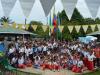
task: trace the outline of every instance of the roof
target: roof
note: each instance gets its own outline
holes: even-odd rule
[[[98,31],[94,32],[86,35],[100,35],[100,31]]]
[[[0,27],[0,34],[19,34],[26,35],[24,34],[29,35],[38,35],[24,30],[17,29],[10,27]]]

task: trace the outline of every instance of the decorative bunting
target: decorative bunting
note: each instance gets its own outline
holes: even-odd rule
[[[9,16],[17,0],[1,0],[2,7],[5,15],[6,17],[10,17]]]
[[[84,30],[85,33],[87,31],[88,27],[88,25],[84,25],[82,26]]]
[[[68,26],[68,28],[70,32],[71,33],[74,27],[75,26]]]
[[[98,29],[100,32],[100,24],[97,24]]]
[[[90,25],[93,32],[95,29],[96,25]]]
[[[18,29],[22,29],[22,24],[18,24]]]
[[[99,10],[100,2],[100,0],[85,0],[91,14],[94,19],[96,18],[98,10]]]
[[[58,27],[61,33],[63,30],[64,26],[58,26]]]
[[[13,28],[16,28],[16,24],[15,21],[12,25]]]
[[[49,26],[44,26],[46,25],[42,26],[42,27],[44,31],[45,33],[46,31],[48,27]]]
[[[25,27],[26,30],[28,30],[29,26],[29,24],[26,24]]]
[[[73,13],[76,6],[78,0],[62,0],[62,3],[64,8],[69,20],[71,19]]]
[[[35,32],[37,28],[37,25],[32,25],[32,27],[34,30]]]
[[[76,26],[75,27],[75,28],[77,32],[78,33],[81,27],[82,26],[78,25]]]
[[[56,0],[40,0],[41,3],[46,16],[48,16],[49,13],[52,8],[53,5],[55,4]]]
[[[20,4],[22,8],[23,12],[26,17],[26,19],[29,15],[35,2],[35,0],[19,0],[20,2]]]

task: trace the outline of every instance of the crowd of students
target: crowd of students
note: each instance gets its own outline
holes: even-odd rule
[[[24,41],[21,39],[16,40],[18,41],[14,41],[9,44],[8,47],[7,55],[9,60],[9,63],[14,67],[23,69],[27,67],[32,67],[37,69],[41,69],[43,70],[47,69],[55,71],[59,71],[63,69],[68,69],[73,71],[74,72],[78,73],[82,72],[86,70],[90,70],[93,71],[95,67],[100,67],[100,47],[95,43],[97,42],[93,41],[88,44],[81,43],[81,42],[77,40],[78,41],[67,41],[48,40],[44,41],[46,40],[34,40],[24,39]]]

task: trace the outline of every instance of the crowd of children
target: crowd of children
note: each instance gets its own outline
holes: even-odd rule
[[[24,41],[23,41],[19,39],[17,41],[13,41],[13,42],[9,44],[7,54],[10,64],[15,67],[23,69],[27,67],[33,67],[35,68],[44,70],[47,69],[55,71],[60,71],[62,69],[67,69],[72,70],[72,71],[77,73],[82,72],[87,69],[93,71],[95,67],[100,67],[100,47],[95,43],[97,42],[93,41],[88,44],[81,43],[81,42],[77,40],[78,41],[66,41],[48,40],[44,41],[46,40],[34,40],[24,39]]]

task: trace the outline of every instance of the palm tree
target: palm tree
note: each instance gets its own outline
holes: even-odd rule
[[[2,25],[4,23],[2,22],[12,23],[12,20],[8,18],[10,17],[7,17],[3,16],[4,17],[1,17],[0,21]]]

